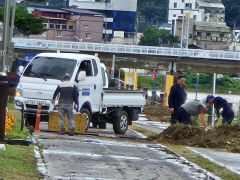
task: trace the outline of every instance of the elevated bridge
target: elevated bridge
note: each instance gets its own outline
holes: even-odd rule
[[[110,65],[112,60],[112,54],[122,58],[116,58],[116,65],[120,67],[138,68],[149,69],[158,69],[167,70],[170,62],[176,63],[177,69],[181,71],[202,72],[210,73],[233,74],[240,74],[240,52],[223,51],[207,50],[175,48],[162,47],[142,46],[125,45],[115,44],[88,43],[82,42],[57,41],[49,40],[29,39],[17,38],[13,38],[13,40],[15,51],[19,51],[21,52],[25,51],[38,52],[51,51],[72,52],[93,54],[98,53],[101,60]]]

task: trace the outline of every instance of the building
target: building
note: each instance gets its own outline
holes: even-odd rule
[[[194,32],[193,41],[194,39],[194,44],[203,49],[216,50],[228,50],[232,42],[232,32],[230,28],[225,25],[227,24],[221,23],[201,22],[195,22]]]
[[[202,49],[224,50],[228,49],[232,42],[232,32],[230,28],[226,26],[225,19],[225,8],[221,1],[222,0],[196,0],[191,2],[195,2],[194,7],[190,3],[190,9],[194,8],[194,11],[187,11],[184,9],[185,14],[178,14],[176,18],[172,20],[172,33],[177,36],[181,38],[184,46],[189,45],[194,45]],[[174,5],[175,0],[170,0],[171,4],[173,3],[173,6],[176,7],[177,4]],[[197,9],[198,14],[193,15]],[[183,3],[188,4],[183,1],[185,0],[180,0]],[[185,8],[189,6],[187,5],[182,7],[186,7]],[[180,12],[175,10],[174,12]],[[184,18],[184,21],[181,20]]]
[[[101,13],[105,15],[104,24],[104,28],[103,32],[104,36],[103,39],[106,41],[111,41],[114,37],[114,35],[118,35],[118,36],[122,33],[124,38],[131,38],[133,39],[135,37],[136,25],[135,26],[136,20],[137,0],[67,0],[67,6],[71,7],[72,6],[79,7],[77,8],[84,9],[94,11]],[[113,32],[117,31],[117,33],[116,34]]]
[[[194,19],[196,21],[201,21],[201,11],[200,13],[196,2],[198,1],[196,0],[169,0],[169,4],[168,19],[168,23],[170,24],[174,23],[176,19],[183,16],[186,12],[189,12],[190,14],[190,18]]]
[[[102,43],[103,36],[103,32],[104,18],[102,14],[95,12],[84,10],[74,8],[74,9],[70,8],[60,9],[53,8],[46,6],[42,7],[28,7],[28,10],[37,16],[44,18],[44,28],[46,31],[41,35],[31,35],[31,38],[44,39],[50,40],[69,41],[94,42],[97,43]]]

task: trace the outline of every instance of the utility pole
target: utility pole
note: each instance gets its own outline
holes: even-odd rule
[[[186,38],[186,49],[188,49],[189,41],[189,29],[190,21],[189,23],[190,19],[190,0],[189,0],[188,7],[188,15],[187,19],[188,17],[187,21],[187,25]]]
[[[5,0],[4,11],[4,20],[3,37],[3,41],[1,41],[1,48],[2,54],[0,66],[0,142],[4,142],[5,132],[5,125],[6,111],[8,95],[8,78],[6,72],[7,72],[7,68],[6,64],[7,64],[9,50],[10,40],[9,31],[10,9],[10,5],[14,3],[15,0]]]
[[[114,54],[112,60],[111,74],[111,78],[113,79],[114,77],[115,63],[116,56]]]
[[[216,80],[217,76],[215,72],[214,74],[213,79],[213,96],[215,96],[216,92]],[[215,119],[214,114],[215,112],[214,107],[214,103],[212,106],[212,126],[214,126],[214,117]]]

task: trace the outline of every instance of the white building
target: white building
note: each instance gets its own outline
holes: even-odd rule
[[[208,22],[225,23],[225,8],[221,1],[222,0],[169,0],[169,2],[168,23],[171,24],[175,21],[172,21],[184,16],[182,15],[189,12],[190,14],[190,18],[194,19],[195,21]]]
[[[190,12],[190,18],[194,19],[196,21],[201,21],[202,18],[201,13],[199,10],[196,2],[198,1],[196,0],[169,0],[169,6],[168,19],[168,23],[171,24],[172,24],[173,20],[179,19],[178,18],[183,16],[186,12]]]

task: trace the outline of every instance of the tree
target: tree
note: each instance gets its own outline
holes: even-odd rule
[[[234,27],[235,24],[237,26],[235,27],[240,27],[240,1],[238,0],[222,0],[223,5],[224,3],[225,8],[226,22],[228,26]]]
[[[154,46],[158,46],[162,43],[166,44],[173,43],[177,43],[179,42],[178,38],[170,34],[168,31],[156,28],[157,27],[150,26],[152,27],[148,27],[144,32],[143,35],[140,40],[140,45]]]
[[[138,5],[137,16],[139,19],[138,33],[139,32],[143,32],[148,26],[155,25],[167,22],[168,6],[168,0],[138,0]]]
[[[15,24],[14,22],[16,29],[17,29],[23,33],[25,35],[36,34],[40,34],[43,32],[44,32],[43,26],[43,22],[44,22],[43,18],[39,18],[32,14],[28,13],[24,6],[18,6],[16,7]],[[4,13],[4,8],[0,8],[0,19],[3,23]]]

